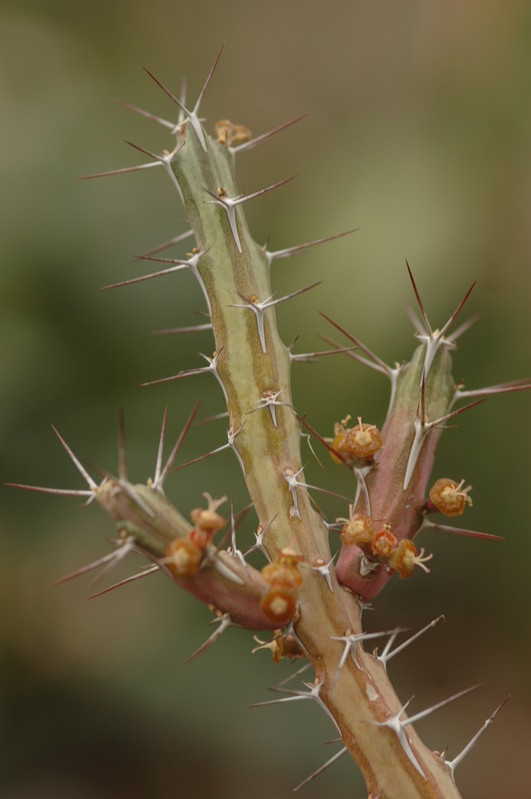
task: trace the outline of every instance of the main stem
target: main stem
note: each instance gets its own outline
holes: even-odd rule
[[[344,643],[333,638],[362,632],[360,605],[354,596],[339,586],[331,566],[332,592],[321,574],[310,567],[331,561],[327,528],[311,504],[307,489],[285,479],[294,475],[299,483],[304,482],[300,451],[300,426],[292,405],[290,385],[290,354],[278,336],[273,306],[263,311],[263,338],[260,334],[256,306],[271,297],[270,266],[266,256],[251,237],[240,205],[234,211],[242,251],[233,235],[226,210],[212,196],[237,198],[229,148],[206,137],[206,152],[191,127],[185,128],[185,143],[173,165],[201,256],[197,271],[210,307],[216,350],[216,371],[225,393],[235,447],[240,457],[248,490],[263,529],[267,527],[265,545],[273,559],[280,548],[292,545],[305,560],[305,580],[298,594],[299,608],[293,627],[315,670],[316,686],[320,685],[319,696],[335,719],[343,740],[361,770],[371,797],[384,799],[458,799],[459,795],[447,766],[423,744],[412,727],[408,725],[406,734],[415,762],[406,753],[394,731],[381,724],[400,713],[401,704],[380,661],[357,643],[337,678]],[[263,399],[279,391],[273,414]]]

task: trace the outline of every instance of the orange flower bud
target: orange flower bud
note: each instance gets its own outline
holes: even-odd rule
[[[458,483],[448,478],[441,478],[436,481],[429,493],[429,498],[433,504],[439,511],[448,516],[455,516],[460,515],[464,512],[466,505],[472,506],[472,500],[468,494],[471,489],[471,485],[463,488],[464,479]]]
[[[342,422],[335,425],[335,436],[332,442],[332,448],[342,455],[348,460],[355,458],[365,460],[372,457],[374,453],[381,449],[383,445],[383,440],[380,432],[376,426],[371,424],[363,423],[360,416],[358,419],[358,425],[350,429],[346,426],[351,416],[347,416]],[[331,459],[338,463],[342,463],[341,459],[331,451]]]
[[[277,588],[296,589],[302,585],[303,578],[299,570],[298,565],[303,558],[289,547],[280,549],[278,559],[267,565],[262,569],[262,574],[265,580],[272,586]]]
[[[287,566],[283,566],[278,560],[265,566],[262,570],[262,575],[269,584],[274,587],[280,587],[289,589],[294,588],[302,586],[303,578],[298,568],[292,568]]]
[[[290,591],[283,588],[272,588],[263,598],[261,602],[261,608],[265,616],[276,623],[281,627],[285,626],[292,618],[295,612],[296,606],[296,599],[295,594]]]
[[[383,529],[374,535],[371,546],[373,554],[381,558],[388,558],[398,542],[397,538],[391,533],[391,529],[389,525],[384,525]]]
[[[202,508],[195,508],[190,512],[190,516],[196,527],[206,532],[213,534],[224,527],[228,521],[216,512],[219,505],[226,501],[226,497],[216,500],[213,499],[209,493],[205,492],[203,494],[206,498],[208,502],[208,506],[206,509]]]
[[[283,566],[291,568],[298,568],[298,563],[302,561],[303,557],[290,547],[285,547],[279,550],[278,558],[278,562]]]
[[[361,421],[361,417],[358,417],[358,426],[347,430],[343,441],[340,447],[340,451],[344,449],[359,459],[365,459],[373,454],[382,448],[383,444],[381,433],[375,425],[368,424]]]
[[[341,541],[348,546],[356,544],[362,544],[369,543],[372,539],[374,531],[373,519],[365,514],[355,513],[351,513],[348,519],[340,534]]]
[[[166,551],[168,568],[177,576],[189,576],[195,573],[199,567],[202,557],[202,550],[188,538],[175,538],[169,545]]]
[[[190,531],[189,538],[200,550],[204,551],[212,539],[214,533],[200,527],[198,528],[194,528]]]
[[[425,562],[431,559],[433,555],[424,556],[424,548],[418,553],[414,543],[408,539],[402,539],[391,555],[391,563],[393,567],[399,574],[400,578],[407,578],[413,573],[415,566],[420,566],[427,574],[430,570],[425,566]]]

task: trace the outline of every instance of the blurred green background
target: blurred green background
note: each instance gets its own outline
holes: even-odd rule
[[[98,287],[142,272],[130,257],[184,230],[183,213],[174,191],[158,170],[83,184],[77,176],[142,161],[123,142],[124,138],[159,152],[169,142],[159,128],[106,100],[116,96],[173,119],[174,107],[140,69],[145,65],[177,92],[185,75],[193,102],[222,40],[226,48],[203,108],[210,123],[225,116],[260,133],[308,110],[312,115],[262,148],[242,155],[237,166],[240,188],[247,193],[298,172],[298,181],[247,207],[253,234],[276,249],[357,226],[357,234],[273,266],[273,286],[281,294],[323,278],[321,287],[278,310],[285,341],[301,333],[296,352],[319,349],[318,333],[331,333],[318,311],[332,315],[391,363],[409,357],[414,341],[404,305],[413,301],[403,259],[408,257],[433,325],[441,325],[475,279],[478,283],[465,312],[482,314],[455,355],[456,377],[472,388],[530,375],[530,112],[531,10],[526,0],[389,0],[229,2],[3,0],[0,23],[1,172],[2,214],[0,439],[2,480],[75,488],[82,482],[49,428],[53,422],[81,457],[116,471],[116,410],[125,407],[130,477],[139,481],[152,474],[163,407],[169,405],[169,439],[176,437],[197,398],[203,396],[202,417],[222,410],[220,390],[208,377],[140,390],[139,383],[201,364],[197,352],[212,352],[210,336],[152,338],[151,330],[193,323],[203,299],[188,273],[101,295]],[[81,509],[77,500],[26,494],[1,488],[0,783],[5,799],[115,799],[181,795],[222,799],[280,799],[333,752],[318,745],[334,733],[315,707],[295,706],[249,710],[290,667],[272,665],[266,652],[251,655],[252,635],[232,629],[204,656],[185,668],[184,661],[210,633],[208,612],[161,577],[153,577],[91,602],[87,578],[51,590],[50,582],[108,551],[113,526],[95,507]],[[418,725],[426,744],[455,756],[507,692],[514,698],[456,774],[464,798],[529,797],[530,637],[530,397],[523,393],[498,398],[466,415],[443,438],[435,476],[465,477],[475,487],[466,525],[506,535],[499,545],[431,533],[421,543],[434,553],[432,573],[390,583],[368,623],[375,630],[399,624],[419,627],[443,612],[447,620],[389,666],[399,694],[416,711],[482,679],[486,687]],[[295,406],[324,434],[347,412],[380,424],[386,409],[387,387],[380,377],[339,356],[294,369]],[[199,503],[201,492],[233,493],[238,508],[247,501],[235,460],[226,453],[172,476],[167,492],[185,513]],[[305,796],[365,797],[356,767],[345,758],[305,790]],[[181,463],[225,441],[224,421],[193,429],[180,456]],[[324,457],[322,471],[306,449],[310,480],[352,494],[350,479]],[[346,514],[339,501],[322,501],[330,517]]]

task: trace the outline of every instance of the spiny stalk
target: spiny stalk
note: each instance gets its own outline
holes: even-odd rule
[[[296,354],[281,341],[276,324],[276,306],[317,287],[319,281],[278,298],[271,284],[271,263],[352,234],[356,228],[275,251],[255,243],[247,226],[245,205],[294,180],[287,178],[245,195],[236,186],[235,162],[241,152],[254,149],[304,117],[299,116],[254,138],[247,126],[220,119],[212,139],[198,114],[223,51],[221,46],[192,109],[186,102],[184,86],[180,98],[146,68],[146,72],[178,110],[175,123],[124,101],[121,105],[170,132],[171,145],[160,154],[131,142],[126,143],[150,159],[147,163],[84,176],[94,178],[163,167],[188,217],[188,229],[135,258],[168,265],[155,272],[106,285],[104,290],[131,285],[189,269],[205,296],[208,322],[156,331],[157,336],[212,331],[215,348],[211,356],[201,354],[207,365],[143,383],[150,387],[199,374],[213,374],[220,387],[225,410],[214,418],[228,417],[227,442],[179,466],[174,461],[198,411],[196,404],[168,457],[163,459],[168,409],[164,411],[153,476],[144,484],[133,484],[128,478],[123,414],[119,423],[118,477],[104,471],[98,484],[56,430],[57,436],[88,488],[63,489],[11,484],[28,490],[93,499],[117,523],[116,549],[56,582],[63,582],[99,569],[98,579],[133,552],[145,556],[151,565],[93,594],[93,598],[160,571],[212,609],[217,627],[188,660],[206,651],[230,627],[271,631],[272,637],[254,649],[270,649],[275,660],[304,658],[304,665],[275,686],[279,697],[255,705],[291,704],[309,699],[325,712],[339,734],[340,750],[296,787],[297,791],[348,751],[360,765],[371,799],[459,799],[453,772],[498,712],[500,705],[462,752],[450,761],[426,748],[412,725],[476,688],[469,688],[409,717],[387,676],[387,662],[445,617],[438,617],[397,647],[394,642],[404,627],[370,634],[362,629],[362,613],[395,574],[407,579],[418,567],[428,574],[434,557],[412,542],[421,531],[431,529],[491,540],[501,537],[432,521],[432,514],[461,515],[472,503],[467,482],[441,476],[429,487],[438,441],[447,424],[493,395],[531,389],[530,380],[515,381],[469,391],[453,380],[450,353],[475,316],[451,330],[475,284],[471,286],[441,329],[432,327],[408,262],[407,269],[421,318],[411,312],[419,344],[410,361],[389,366],[339,322],[321,314],[350,344],[345,347],[325,336],[333,350]],[[329,435],[318,433],[296,410],[291,391],[291,363],[341,353],[386,377],[390,385],[389,407],[382,429],[350,406]],[[200,489],[207,505],[191,509],[188,520],[163,494],[168,477],[227,448],[236,454],[256,518],[253,545],[239,549],[235,531],[243,512],[235,514],[231,498],[229,520],[219,511],[231,491],[219,499]],[[301,451],[301,437],[315,437],[328,450],[336,466],[346,466],[356,478],[353,498],[307,481]],[[340,500],[336,521],[327,521],[311,497],[315,490]],[[164,258],[157,255],[193,236],[194,246],[184,258]],[[365,652],[364,642],[389,635],[381,654]],[[311,667],[315,677],[298,689],[284,687]],[[248,561],[258,551],[266,564],[259,570]]]

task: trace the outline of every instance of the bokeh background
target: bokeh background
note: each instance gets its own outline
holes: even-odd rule
[[[4,0],[0,7],[1,330],[0,449],[2,481],[82,488],[82,482],[49,428],[53,422],[81,457],[115,471],[117,408],[125,408],[130,476],[140,481],[152,474],[163,407],[169,405],[169,438],[175,438],[197,398],[203,396],[202,417],[222,410],[220,390],[208,377],[141,390],[139,383],[201,364],[197,353],[213,350],[209,335],[153,339],[151,330],[193,323],[203,300],[188,273],[102,295],[98,287],[141,273],[130,257],[184,230],[183,212],[169,183],[158,170],[83,184],[77,176],[141,161],[124,138],[157,151],[169,143],[158,127],[107,100],[116,96],[171,118],[176,110],[140,69],[144,64],[178,93],[184,75],[194,99],[222,40],[226,48],[203,108],[211,124],[223,116],[248,125],[257,134],[309,110],[311,116],[260,149],[242,155],[237,167],[241,190],[251,191],[298,172],[299,180],[248,207],[252,231],[275,249],[357,226],[359,233],[274,266],[273,288],[281,294],[322,278],[321,287],[278,310],[285,341],[300,335],[297,352],[322,347],[318,334],[331,332],[317,311],[329,313],[390,362],[408,358],[414,342],[404,306],[413,300],[403,260],[408,257],[434,326],[442,324],[475,279],[478,283],[464,314],[481,313],[455,355],[456,376],[472,388],[530,375],[530,112],[531,10],[526,0],[372,0],[276,0],[248,2]],[[231,629],[207,654],[185,667],[184,661],[211,631],[209,612],[156,576],[91,602],[87,578],[51,590],[50,582],[108,551],[113,525],[94,507],[82,508],[76,499],[25,494],[1,488],[0,782],[5,799],[112,799],[171,796],[279,799],[336,750],[318,745],[334,735],[328,721],[305,704],[249,710],[290,667],[273,665],[266,653],[251,654],[252,635]],[[400,624],[417,628],[444,612],[447,620],[389,666],[400,697],[416,711],[480,680],[486,687],[418,725],[426,744],[455,756],[507,692],[513,698],[456,775],[464,798],[529,797],[530,639],[530,396],[521,393],[493,399],[464,417],[443,438],[436,472],[472,482],[474,503],[465,524],[507,536],[504,544],[494,544],[432,533],[422,542],[434,555],[432,573],[389,585],[368,622],[373,630]],[[381,423],[388,398],[384,380],[341,355],[295,368],[295,405],[325,434],[348,412]],[[226,453],[171,476],[167,492],[185,513],[199,503],[201,492],[232,493],[239,508],[247,499],[234,459]],[[307,797],[364,798],[363,782],[346,757],[304,790]],[[193,428],[180,457],[180,463],[225,441],[225,422]],[[322,470],[306,450],[310,479],[351,494],[351,480],[324,455]],[[346,512],[338,501],[321,500],[331,519]]]

